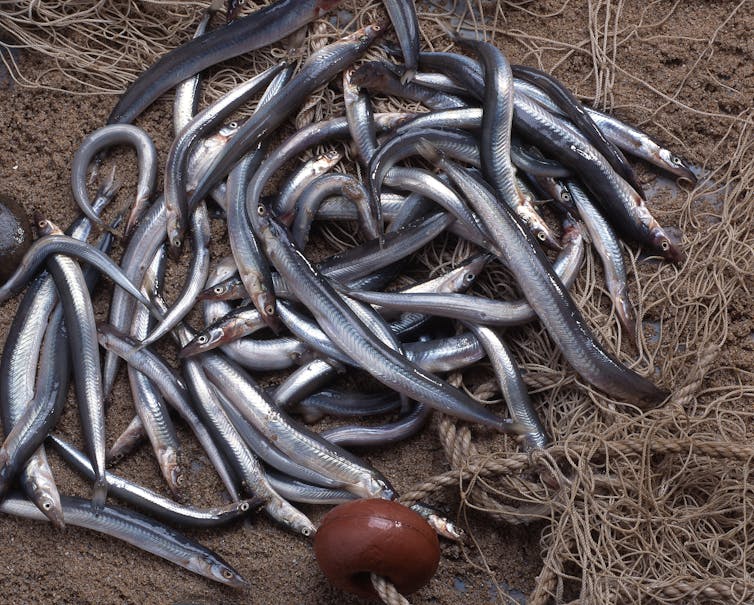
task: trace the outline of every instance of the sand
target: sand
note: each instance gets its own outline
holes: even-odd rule
[[[258,517],[219,530],[186,532],[220,554],[251,582],[248,590],[229,590],[117,541],[73,526],[58,532],[46,524],[2,516],[0,520],[0,603],[274,603],[329,604],[358,602],[330,588],[318,569],[309,543]],[[720,158],[708,156],[712,145],[722,138],[731,122],[715,114],[735,115],[749,109],[754,95],[754,19],[750,4],[726,21],[736,2],[655,2],[648,8],[633,0],[620,4],[621,42],[614,58],[617,69],[600,72],[604,82],[612,78],[608,95],[600,96],[618,116],[639,125],[696,164],[714,166]],[[80,96],[21,88],[0,75],[0,190],[65,226],[75,214],[69,183],[70,161],[82,136],[103,124],[116,99],[111,96]],[[539,526],[511,527],[489,521],[483,515],[468,511],[460,520],[477,540],[464,548],[443,541],[440,568],[432,583],[411,598],[412,603],[503,603],[509,587],[518,595],[531,591],[540,565]],[[554,73],[580,95],[591,100],[598,91],[589,51],[587,2],[549,2],[506,4],[500,27],[510,32],[497,40],[513,62],[538,64],[549,70],[561,58]],[[418,437],[391,449],[366,452],[364,457],[384,472],[400,491],[448,468],[434,431],[430,427]],[[180,432],[191,460],[190,501],[207,504],[220,502],[220,485],[208,471],[208,463],[186,432]],[[144,447],[117,469],[120,473],[164,493],[152,454]],[[126,379],[122,373],[108,412],[108,439],[110,444],[133,416]],[[169,142],[169,103],[161,100],[139,123],[153,134],[163,158]],[[740,303],[738,338],[731,338],[724,353],[728,359],[751,359],[749,304]],[[60,492],[85,496],[89,488],[52,453],[51,458]],[[57,432],[81,446],[75,402],[70,398]],[[655,202],[664,223],[672,225],[680,203],[662,195]],[[17,298],[0,307],[0,337],[3,341],[17,304]],[[130,154],[118,158],[118,176],[133,188],[134,174]],[[111,286],[105,283],[96,296],[97,319],[104,319]],[[49,60],[23,52],[24,70],[49,69]],[[563,46],[535,52],[531,36],[562,41]],[[457,501],[451,495],[444,504],[449,515],[455,519]],[[326,511],[326,507],[303,507],[316,520]],[[639,174],[646,183],[654,177],[644,167]]]

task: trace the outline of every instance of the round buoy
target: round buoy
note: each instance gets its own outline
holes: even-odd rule
[[[31,245],[32,237],[29,219],[23,207],[10,197],[0,194],[0,284],[4,283],[15,271],[24,255]]]
[[[338,588],[365,598],[378,597],[371,584],[370,574],[374,573],[387,579],[402,594],[409,594],[427,584],[436,571],[440,556],[439,542],[436,533],[422,517],[410,509],[396,502],[379,499],[365,499],[350,502],[337,506],[325,516],[315,536],[314,544],[315,554],[320,567],[331,583]]]

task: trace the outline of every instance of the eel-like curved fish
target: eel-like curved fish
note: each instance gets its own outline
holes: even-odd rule
[[[77,497],[63,496],[61,502],[66,525],[82,527],[117,538],[142,550],[149,552],[214,581],[240,589],[248,585],[242,576],[215,553],[180,533],[154,520],[127,509],[111,505],[106,506],[100,512],[95,512],[88,501]],[[46,520],[33,504],[17,496],[10,496],[0,503],[0,512],[36,520]]]
[[[457,39],[458,43],[463,47],[470,49],[478,55],[485,71],[484,82],[484,106],[481,135],[482,141],[480,148],[483,172],[498,194],[532,230],[539,241],[555,249],[560,248],[554,235],[545,222],[541,219],[532,205],[533,201],[519,186],[515,176],[515,170],[511,158],[511,132],[514,107],[513,78],[510,65],[501,51],[491,44],[486,42],[462,39]]]
[[[139,168],[136,195],[125,230],[126,234],[130,233],[154,190],[158,169],[158,160],[156,148],[150,136],[140,128],[129,124],[109,124],[87,135],[79,146],[74,156],[71,171],[71,184],[74,198],[82,212],[95,224],[102,228],[107,227],[90,205],[86,185],[87,173],[91,160],[101,151],[116,145],[125,144],[132,146],[136,150]]]
[[[414,0],[384,0],[384,4],[399,41],[406,68],[402,81],[406,83],[412,80],[417,69],[419,54],[419,27]]]
[[[469,178],[469,174],[445,159],[434,149],[426,149],[426,157],[442,168],[462,191],[483,221],[491,237],[501,252],[501,259],[511,268],[526,299],[570,364],[581,376],[606,393],[642,407],[657,404],[667,396],[667,392],[655,386],[652,382],[626,367],[604,349],[595,338],[549,261],[519,217],[502,203],[483,185]]]
[[[282,124],[292,112],[304,102],[312,92],[330,80],[361,57],[376,38],[383,33],[379,25],[369,25],[332,44],[328,45],[311,55],[302,68],[278,94],[263,106],[246,122],[200,181],[189,202],[189,208],[208,193],[212,187],[224,177],[235,163],[264,136],[268,136]],[[250,221],[255,217],[249,212]]]
[[[262,212],[257,221],[261,241],[269,258],[297,295],[307,305],[322,329],[333,342],[375,378],[411,398],[468,421],[476,422],[503,432],[518,432],[518,426],[497,416],[473,400],[435,376],[426,372],[387,346],[373,334],[345,303],[329,282],[313,269],[292,243],[284,227]]]
[[[206,508],[199,508],[178,503],[159,494],[108,471],[106,476],[111,494],[143,510],[165,522],[190,528],[207,528],[220,526],[240,518],[259,507],[262,501],[258,499],[244,500],[218,507]],[[48,440],[65,461],[76,471],[89,480],[93,480],[95,475],[88,458],[81,452],[68,443],[53,435],[49,435]]]
[[[193,39],[163,56],[133,82],[119,100],[108,119],[108,123],[131,123],[162,94],[181,82],[215,64],[271,44],[289,35],[337,5],[339,0],[278,0],[233,23]]]

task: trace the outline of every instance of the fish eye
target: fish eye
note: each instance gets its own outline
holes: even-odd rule
[[[465,275],[464,279],[469,282],[473,281],[475,278],[475,274],[471,272],[470,272]]]
[[[228,124],[228,127],[232,129],[236,129],[238,126],[237,122],[233,121]]]
[[[222,573],[223,577],[227,579],[231,579],[233,576],[233,574],[227,569],[223,569],[221,573]]]
[[[266,214],[266,210],[264,206],[260,204],[257,208],[257,212],[259,216],[265,216]]]
[[[670,243],[667,239],[663,239],[660,245],[661,245],[661,249],[664,251],[668,251],[670,248]]]
[[[182,486],[184,483],[184,476],[181,474],[176,477],[175,482],[177,486]]]
[[[200,344],[206,344],[208,340],[208,337],[205,335],[201,335],[197,338],[197,342]]]
[[[42,506],[43,506],[44,509],[48,511],[52,508],[52,504],[48,501],[45,501]]]
[[[311,532],[309,528],[303,528],[301,531],[302,534],[307,537],[311,535]]]
[[[561,195],[561,199],[564,201],[568,202],[571,200],[571,196],[569,193],[565,192],[564,191]]]
[[[546,239],[546,235],[543,231],[539,231],[537,234],[538,239],[541,241],[545,241]]]
[[[245,512],[249,510],[250,506],[248,502],[242,502],[240,506],[240,510],[243,512]]]
[[[272,315],[275,313],[275,309],[272,305],[269,305],[265,306],[264,310],[267,315]]]
[[[223,288],[220,286],[214,288],[214,292],[217,294],[221,294],[223,292]]]

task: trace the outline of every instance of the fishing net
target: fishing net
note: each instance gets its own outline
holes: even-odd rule
[[[633,247],[624,248],[630,263],[632,297],[643,323],[635,345],[621,331],[610,306],[599,261],[590,250],[572,294],[600,339],[627,364],[673,392],[664,406],[643,413],[594,391],[575,377],[541,328],[535,325],[505,332],[553,442],[546,450],[523,454],[512,440],[502,441],[444,416],[433,423],[447,460],[437,473],[403,495],[403,500],[458,506],[460,516],[482,514],[503,524],[529,524],[541,534],[541,568],[527,603],[693,602],[742,603],[754,601],[754,582],[750,577],[753,500],[747,471],[754,452],[751,437],[752,361],[754,357],[751,312],[754,259],[753,201],[754,161],[751,67],[746,67],[746,39],[754,24],[745,2],[695,3],[604,1],[519,2],[418,2],[423,47],[439,50],[452,48],[447,29],[478,34],[497,43],[513,60],[553,72],[585,100],[640,126],[695,163],[703,177],[694,189],[652,179],[647,168],[639,166],[641,179],[650,182],[650,206],[661,224],[679,227],[689,258],[677,267],[643,258]],[[2,58],[19,85],[60,89],[79,94],[119,92],[158,57],[190,37],[203,2],[71,2],[0,2]],[[249,73],[293,52],[303,58],[347,27],[386,17],[379,1],[345,2],[333,17],[314,22],[304,43],[257,54],[214,71],[204,90],[207,102]],[[487,364],[450,375],[449,380],[479,400],[502,409],[499,388]],[[449,238],[415,256],[412,276],[436,273],[468,256],[469,249]],[[500,602],[515,602],[494,577],[494,560],[503,549],[491,548],[472,532],[464,552],[470,563],[490,572]],[[297,115],[297,126],[343,112],[336,86],[321,89]],[[486,272],[474,291],[492,296],[515,295],[511,274],[500,267]],[[19,47],[48,55],[50,70],[31,74],[17,60]],[[353,245],[355,231],[339,225],[319,230],[328,247]],[[391,100],[377,99],[380,110],[417,109]],[[707,24],[686,28],[700,10]],[[732,75],[748,69],[748,85]]]

